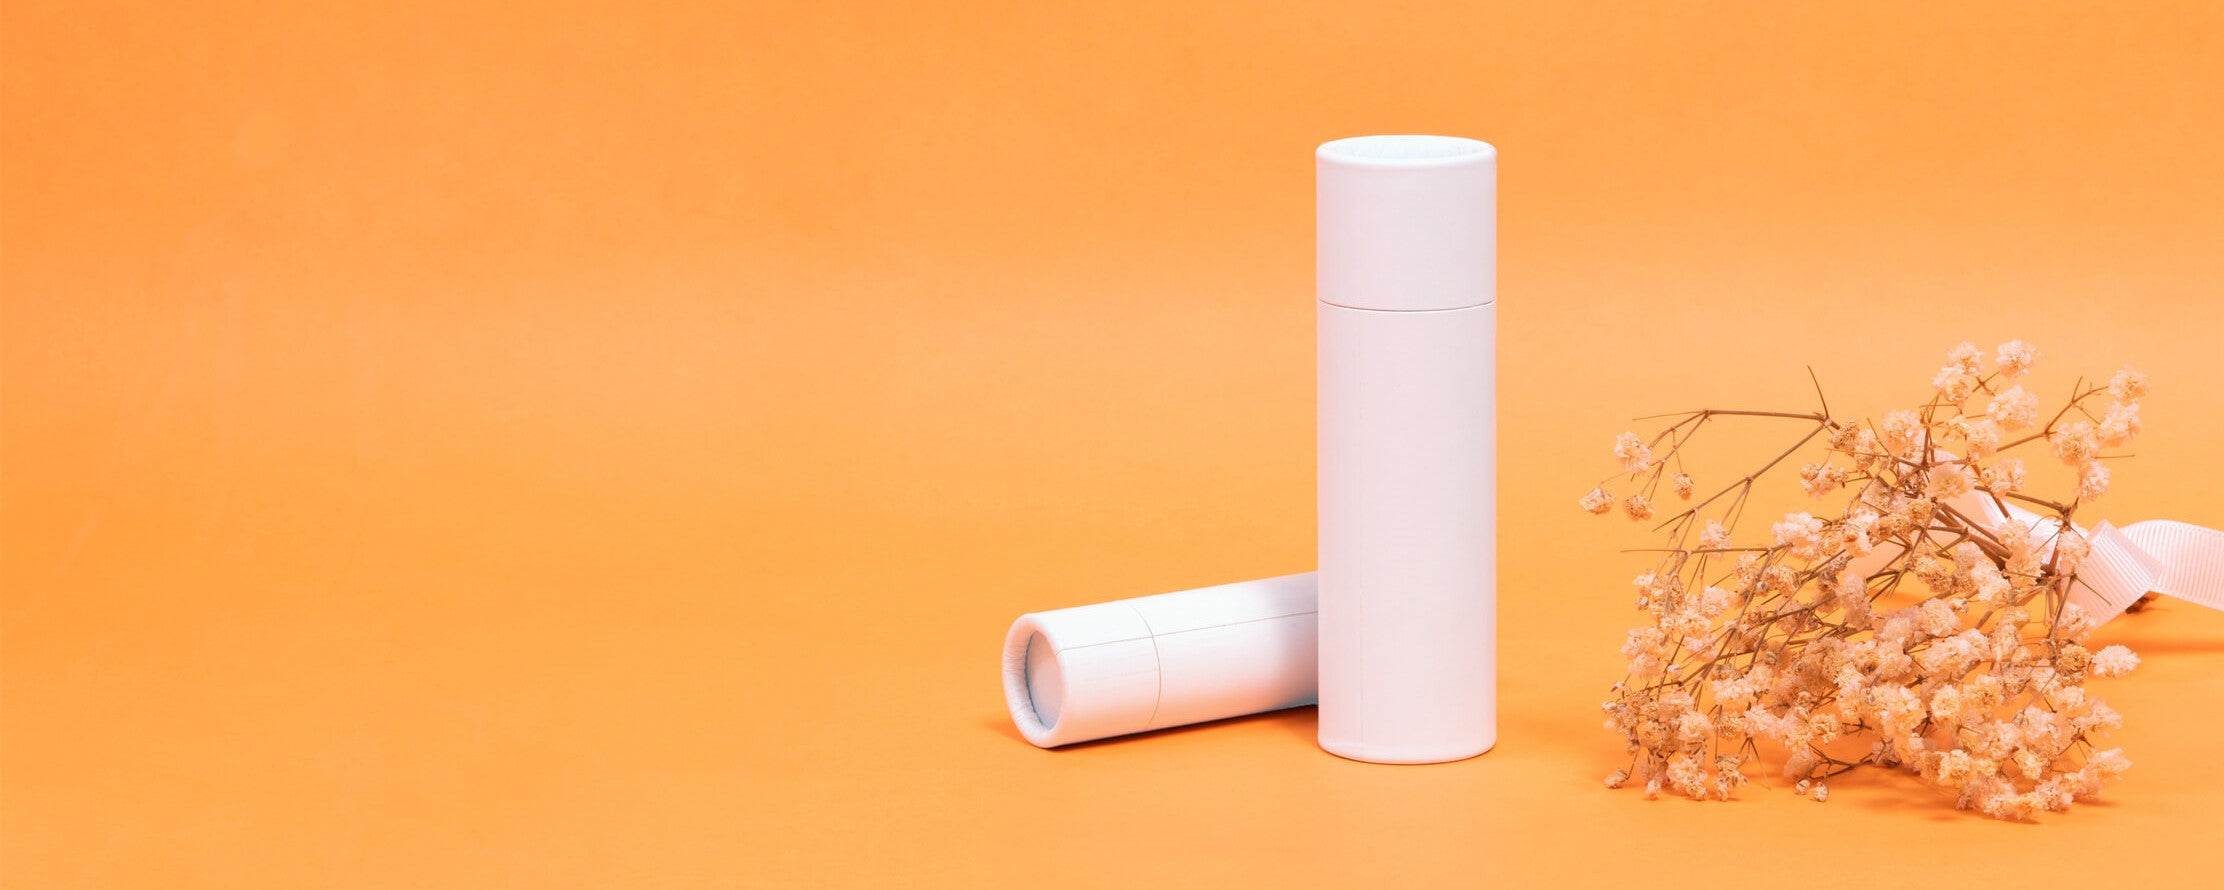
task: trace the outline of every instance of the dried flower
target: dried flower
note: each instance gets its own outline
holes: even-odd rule
[[[2096,433],[2102,445],[2108,447],[2119,447],[2130,444],[2141,430],[2140,408],[2138,402],[2120,402],[2111,406],[2096,429]]]
[[[1730,535],[1726,527],[1720,521],[1709,519],[1699,535],[1699,548],[1703,550],[1719,550],[1727,547],[1730,542]]]
[[[1772,528],[1778,546],[1788,548],[1791,553],[1802,558],[1811,559],[1819,553],[1821,542],[1820,536],[1824,526],[1824,522],[1804,512],[1786,514],[1783,521],[1774,524]]]
[[[2075,466],[2085,463],[2098,454],[2100,446],[2094,425],[2081,419],[2067,423],[2051,431],[2048,435],[2053,455],[2063,463]]]
[[[2038,397],[2018,385],[2010,388],[1994,397],[1988,409],[1988,414],[2005,432],[2013,432],[2029,427],[2037,421]]]
[[[1924,473],[1924,495],[1934,501],[1947,501],[1969,492],[1975,487],[1976,482],[1967,465],[1959,463],[1934,465]]]
[[[1983,470],[1981,476],[1981,483],[1984,488],[1997,494],[2001,494],[2021,490],[2027,482],[2027,470],[2020,458],[2005,457]]]
[[[1968,398],[1975,390],[1979,384],[1978,376],[1959,365],[1950,364],[1942,368],[1933,378],[1932,385],[1941,401],[1952,404],[1959,404]]]
[[[2087,460],[2080,469],[2076,493],[2078,498],[2083,499],[2097,498],[2107,490],[2111,475],[2110,469],[2097,460]]]
[[[2139,663],[2140,659],[2126,647],[2121,645],[2111,645],[2105,647],[2093,656],[2092,667],[2094,675],[2105,678],[2119,676],[2133,670]]]
[[[2021,340],[2011,340],[1998,346],[1996,357],[1996,365],[2001,376],[2006,379],[2014,379],[2025,375],[2035,363],[2038,357],[2037,350],[2029,344]]]
[[[1915,448],[1922,443],[1925,426],[1920,416],[1914,411],[1902,409],[1888,412],[1878,429],[1878,435],[1883,445],[1896,456],[1911,457]]]
[[[2103,778],[2110,779],[2119,777],[2130,767],[2130,762],[2119,747],[2096,752],[2088,758],[2087,765]]]
[[[2088,539],[2072,529],[2064,528],[2054,538],[2054,561],[2056,571],[2066,575],[2073,575],[2079,569],[2090,552],[2090,543]]]
[[[2148,375],[2133,367],[2127,366],[2113,375],[2108,386],[2108,392],[2113,399],[2119,402],[2135,401],[2146,395],[2149,389]]]
[[[1631,473],[1640,473],[1650,468],[1652,461],[1652,450],[1633,432],[1625,432],[1615,442],[1612,450],[1613,456],[1623,461],[1624,470]]]
[[[1983,352],[1963,343],[1949,353],[1926,404],[1865,423],[1814,412],[1705,410],[1679,416],[1650,440],[1625,432],[1613,449],[1637,491],[1618,502],[1633,520],[1654,517],[1652,494],[1665,486],[1687,500],[1695,493],[1691,476],[1668,470],[1698,427],[1726,417],[1768,418],[1804,428],[1796,444],[1752,474],[1662,522],[1670,545],[1658,565],[1636,578],[1637,604],[1650,618],[1623,640],[1629,675],[1604,704],[1607,728],[1623,736],[1632,760],[1606,782],[1701,799],[1728,798],[1747,780],[1742,770],[1764,750],[1786,750],[1782,770],[1798,795],[1828,800],[1828,779],[1868,765],[1907,770],[1953,795],[1957,806],[2005,819],[2031,819],[2095,795],[2130,766],[2122,751],[2095,746],[2122,718],[2083,684],[2132,671],[2139,658],[2119,644],[2092,651],[2082,642],[2095,624],[2089,612],[2058,599],[2090,556],[2091,540],[2071,521],[2079,503],[2106,492],[2112,477],[2105,450],[2129,444],[2140,432],[2139,402],[2149,384],[2135,369],[2077,394],[2036,433],[2007,436],[2042,424],[2038,397],[2014,382],[2030,372],[2039,352],[2020,340],[1997,348],[1988,373]],[[1769,546],[1732,549],[1733,534],[1760,477],[1779,465],[1795,468],[1799,489],[1831,508],[1786,514],[1770,523]],[[2040,443],[2077,473],[2073,496],[2060,503],[2026,493],[2028,470],[2017,448]],[[2048,508],[2037,521],[1996,522],[1995,501],[2013,493],[2024,506]],[[1601,485],[1579,500],[1587,512],[1612,512],[1617,500]],[[1981,414],[1960,407],[1977,394],[1991,394]],[[1817,458],[1794,460],[1804,446],[1824,449]]]
[[[1801,468],[1800,474],[1801,484],[1811,497],[1819,498],[1844,485],[1849,475],[1845,468],[1818,463],[1810,463]]]
[[[1983,459],[1995,453],[2001,443],[2003,433],[2000,425],[1995,420],[1987,418],[1956,417],[1949,421],[1949,431],[1962,441],[1967,458]]]
[[[1962,342],[1950,349],[1948,357],[1949,366],[1972,376],[1979,374],[1982,370],[1982,352],[1972,343]]]

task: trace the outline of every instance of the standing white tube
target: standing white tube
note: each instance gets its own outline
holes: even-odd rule
[[[1495,744],[1495,148],[1477,140],[1437,136],[1371,136],[1327,142],[1317,152],[1319,628],[1319,742],[1341,757],[1379,763],[1428,763],[1465,759]]]

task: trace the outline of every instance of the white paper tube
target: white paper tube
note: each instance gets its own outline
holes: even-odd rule
[[[1495,743],[1495,148],[1475,140],[1433,136],[1374,136],[1328,142],[1317,150],[1320,745],[1345,758],[1382,763],[1442,762],[1476,756]]]
[[[1007,705],[1016,726],[1032,744],[1049,747],[1314,703],[1316,692],[1316,578],[1311,572],[1023,615],[1010,627],[1004,643],[1002,672]]]

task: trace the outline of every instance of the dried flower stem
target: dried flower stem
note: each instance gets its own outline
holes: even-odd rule
[[[2126,672],[2138,659],[2119,645],[2093,653],[2082,645],[2092,623],[2066,595],[2089,545],[2071,521],[2081,503],[2105,492],[2110,476],[2102,450],[2128,444],[2137,435],[2145,377],[2128,368],[2103,387],[2078,382],[2069,401],[2030,434],[2003,443],[2004,434],[2035,425],[2037,400],[2015,382],[2030,369],[2037,352],[2017,340],[2001,346],[1991,367],[1968,343],[1954,348],[1922,407],[1869,422],[1834,417],[1817,379],[1818,412],[1706,409],[1641,418],[1672,420],[1648,438],[1625,432],[1612,449],[1621,466],[1580,500],[1586,510],[1651,520],[1664,485],[1686,502],[1696,493],[1682,456],[1700,431],[1722,417],[1794,420],[1810,424],[1782,452],[1652,527],[1668,539],[1653,569],[1636,578],[1637,604],[1653,621],[1630,632],[1623,648],[1630,669],[1604,706],[1608,727],[1624,735],[1632,761],[1608,783],[1641,782],[1650,796],[1666,788],[1697,798],[1730,796],[1767,741],[1787,750],[1784,774],[1819,801],[1829,796],[1825,781],[1867,765],[1901,766],[1957,793],[1957,804],[2004,818],[2027,818],[2094,794],[2129,765],[2119,750],[2096,751],[2090,740],[2121,723],[2117,714],[2084,689],[2087,678]],[[1772,525],[1767,546],[1731,545],[1757,484],[1821,438],[1823,458],[1799,469],[1799,484],[1817,499],[1842,489],[1852,496],[1834,518],[1793,512]],[[2067,502],[2026,494],[2022,460],[2002,453],[2041,441],[2079,475]],[[1982,412],[1967,407],[1979,394],[1991,397]],[[1607,489],[1619,479],[1631,493],[1619,497]]]

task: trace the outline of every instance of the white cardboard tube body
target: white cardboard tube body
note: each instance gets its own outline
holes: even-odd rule
[[[1004,643],[1002,673],[1007,704],[1017,729],[1034,745],[1049,747],[1314,703],[1317,683],[1315,574],[1304,573],[1023,615],[1011,626]]]
[[[1448,137],[1386,136],[1331,141],[1318,150],[1319,740],[1323,748],[1345,758],[1382,763],[1438,763],[1475,756],[1495,744],[1495,150],[1486,143]]]

